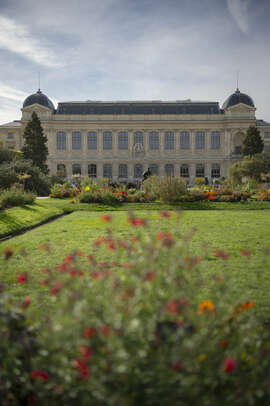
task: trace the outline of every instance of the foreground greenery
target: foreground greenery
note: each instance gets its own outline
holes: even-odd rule
[[[2,244],[3,257],[1,279],[6,284],[0,299],[1,321],[0,330],[1,336],[0,349],[1,355],[0,396],[4,405],[15,406],[32,404],[66,406],[74,404],[101,406],[156,406],[169,404],[200,406],[233,404],[239,406],[268,404],[270,397],[269,377],[270,363],[267,354],[270,348],[270,331],[267,325],[270,255],[260,244],[263,240],[269,241],[269,219],[266,211],[220,211],[158,212],[152,210],[131,214],[115,211],[112,218],[108,213],[86,212],[78,211],[27,233]],[[197,231],[191,230],[196,225]]]

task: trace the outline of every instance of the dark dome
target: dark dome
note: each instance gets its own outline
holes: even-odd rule
[[[23,108],[35,104],[39,104],[46,107],[51,109],[54,110],[54,106],[50,99],[44,94],[39,89],[36,93],[31,95],[26,98],[23,104]]]
[[[252,107],[255,107],[254,103],[251,97],[245,94],[240,92],[238,88],[237,89],[232,95],[230,95],[224,103],[222,107],[222,109],[226,109],[227,108],[238,104],[241,103],[248,105]]]

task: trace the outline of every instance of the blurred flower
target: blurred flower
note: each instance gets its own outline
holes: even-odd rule
[[[203,362],[206,358],[206,354],[201,354],[198,356],[198,360],[201,362]]]
[[[88,365],[84,362],[85,361],[77,357],[74,362],[75,369],[76,369],[81,373],[81,377],[84,379],[88,379],[90,377],[90,373],[88,367]]]
[[[178,313],[178,309],[179,305],[177,300],[172,300],[168,303],[167,310],[168,312],[173,314]]]
[[[112,219],[113,218],[109,215],[105,214],[101,216],[100,215],[100,219],[104,221],[105,222],[110,222]]]
[[[35,380],[39,379],[44,381],[48,381],[48,373],[45,371],[37,370],[33,370],[31,373],[31,378],[35,379]]]
[[[87,359],[91,358],[93,351],[92,349],[86,346],[81,346],[80,345],[79,350],[82,356],[86,359]]]
[[[175,371],[180,371],[181,369],[181,363],[178,361],[174,362],[171,364],[171,369],[173,369]]]
[[[110,328],[108,326],[104,325],[105,326],[101,326],[100,329],[103,334],[103,335],[108,336],[110,333]]]
[[[88,186],[87,185],[84,189],[84,191],[87,191],[85,192],[90,191],[90,187]]]
[[[26,283],[27,281],[27,275],[26,273],[22,273],[18,275],[17,278],[17,282],[20,283]]]
[[[162,212],[159,212],[159,217],[162,218],[170,218],[172,217],[172,213],[168,211],[169,212],[163,211],[165,212],[160,211]]]
[[[147,272],[145,276],[145,280],[148,281],[152,281],[156,278],[156,274],[153,272]]]
[[[232,371],[236,368],[236,363],[235,359],[231,358],[232,357],[227,357],[224,362],[224,370],[226,373],[230,373]]]
[[[94,334],[95,330],[91,327],[89,327],[85,329],[83,333],[83,337],[87,339],[91,338]]]
[[[240,250],[241,255],[246,256],[244,257],[250,258],[251,256],[251,252],[248,250]]]
[[[55,295],[59,293],[60,289],[61,290],[63,286],[61,282],[58,282],[51,288],[50,293],[51,295]]]
[[[219,343],[220,346],[225,349],[226,348],[227,348],[229,343],[228,342],[227,340],[221,340]]]
[[[208,300],[204,300],[206,301],[202,301],[199,305],[199,312],[197,313],[202,314],[206,312],[206,311],[209,312],[213,312],[214,307],[212,302]]]
[[[133,225],[134,227],[143,226],[141,225],[146,225],[147,222],[146,219],[138,218],[132,217],[134,218],[128,218],[128,220],[127,220],[129,224]]]
[[[213,253],[215,256],[224,260],[226,260],[230,258],[230,254],[225,252],[226,251],[221,250],[217,250],[217,249],[213,251]]]
[[[4,256],[5,260],[7,260],[13,255],[14,251],[13,249],[7,247],[7,248],[4,249]]]
[[[21,304],[21,308],[26,308],[31,304],[31,300],[32,301],[30,296],[26,296]]]

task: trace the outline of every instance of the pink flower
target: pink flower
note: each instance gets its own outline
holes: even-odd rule
[[[227,357],[224,362],[224,370],[226,373],[230,373],[232,371],[236,368],[236,363],[235,359],[231,358],[232,357]]]

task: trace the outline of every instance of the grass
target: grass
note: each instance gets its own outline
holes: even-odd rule
[[[14,235],[36,226],[56,217],[66,213],[70,213],[74,211],[82,211],[99,212],[108,211],[112,212],[121,211],[165,210],[182,209],[187,210],[207,210],[216,211],[231,210],[235,211],[242,210],[270,210],[270,202],[248,202],[242,203],[210,202],[206,201],[174,204],[164,204],[159,202],[149,203],[127,203],[114,207],[101,204],[70,204],[70,199],[45,199],[43,200],[38,200],[32,205],[21,207],[17,207],[10,209],[0,211],[0,239],[9,235]]]
[[[197,229],[191,241],[190,250],[191,254],[203,256],[202,264],[203,270],[217,276],[222,271],[223,277],[229,276],[234,279],[234,287],[231,295],[237,298],[239,293],[244,291],[248,300],[255,300],[261,313],[268,317],[270,302],[268,295],[269,289],[269,269],[259,267],[263,260],[263,249],[270,240],[270,218],[267,210],[213,210],[193,210],[185,211],[179,224],[176,220],[176,213],[170,220],[161,220],[158,215],[158,211],[152,207],[152,211],[142,210],[135,215],[146,218],[149,224],[156,232],[168,230],[179,237],[188,234],[193,226]],[[1,281],[6,283],[12,295],[21,296],[30,295],[36,304],[37,312],[43,312],[47,307],[48,293],[44,287],[40,287],[39,282],[44,276],[41,271],[43,267],[52,267],[61,262],[66,254],[72,252],[75,248],[79,248],[87,255],[94,252],[93,242],[98,236],[105,235],[108,225],[100,220],[101,211],[82,211],[78,209],[74,213],[42,226],[2,243],[0,247],[0,253],[7,247],[12,247],[15,251],[14,257],[7,262],[0,256]],[[116,238],[128,239],[134,231],[126,221],[126,208],[122,210],[116,209],[113,214],[113,221],[109,224]],[[36,204],[38,213],[48,210],[63,211],[63,202],[58,201],[53,207],[49,201],[44,201]],[[16,274],[27,270],[31,281],[26,285],[16,284]],[[216,258],[213,254],[213,249],[222,249],[230,254],[229,260],[225,261]],[[111,251],[103,249],[96,254],[99,261],[111,260]],[[45,252],[40,250],[40,245],[50,243],[54,251],[49,255]],[[252,261],[240,255],[240,249],[250,250],[252,254]],[[76,205],[71,205],[73,210]]]

